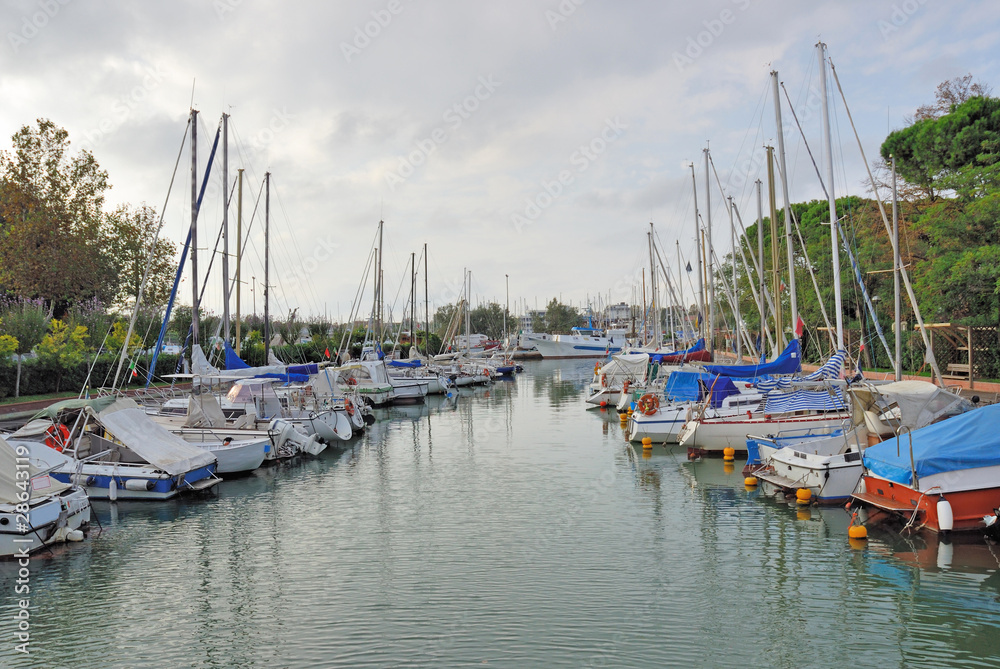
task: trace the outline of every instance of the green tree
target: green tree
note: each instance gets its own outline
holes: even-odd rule
[[[87,330],[85,326],[75,325],[56,319],[52,319],[49,324],[49,331],[38,345],[37,350],[39,360],[59,369],[56,390],[58,392],[63,372],[68,369],[79,365],[86,360],[88,347],[86,342]]]
[[[474,333],[486,334],[491,339],[498,340],[503,337],[504,311],[504,307],[494,302],[489,303],[472,309],[470,313],[470,325]],[[513,325],[508,322],[508,326]]]
[[[572,327],[580,326],[581,320],[579,312],[575,307],[564,305],[555,298],[548,303],[545,314],[544,319],[535,319],[542,321],[533,325],[533,329],[539,332],[560,333],[568,333]]]
[[[118,280],[113,298],[113,305],[127,311],[131,311],[148,265],[149,274],[143,296],[143,304],[158,308],[166,304],[172,285],[176,268],[177,247],[173,242],[161,236],[154,245],[159,221],[155,209],[144,205],[137,207],[122,205],[103,218],[102,237],[104,241],[104,252],[108,257],[108,263],[116,267],[115,275]]]
[[[106,299],[112,297],[116,282],[112,268],[103,252],[101,225],[104,192],[108,189],[107,176],[89,151],[70,156],[68,133],[47,119],[39,119],[35,128],[25,126],[12,136],[13,152],[0,152],[0,287],[16,295],[44,299],[52,312],[66,303],[94,296]]]
[[[19,397],[20,382],[22,365],[22,356],[31,352],[44,339],[48,323],[48,318],[45,307],[41,300],[14,299],[0,302],[0,332],[11,337],[16,340],[17,345],[14,351],[17,355],[17,368],[15,384],[15,397]]]

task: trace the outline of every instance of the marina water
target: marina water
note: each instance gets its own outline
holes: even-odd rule
[[[264,469],[247,478],[223,481],[216,495],[161,503],[94,503],[103,531],[84,542],[30,560],[30,656],[17,652],[17,563],[1,564],[0,667],[499,667],[816,666],[1000,666],[1000,547],[983,542],[940,544],[932,537],[902,538],[895,531],[873,529],[866,547],[849,546],[845,509],[800,508],[744,489],[741,471],[715,459],[688,463],[682,449],[655,448],[648,456],[626,444],[615,413],[583,408],[593,361],[528,363],[517,379],[412,406],[379,410],[380,421],[343,450]]]

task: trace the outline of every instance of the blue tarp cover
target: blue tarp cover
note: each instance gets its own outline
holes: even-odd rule
[[[288,365],[287,370],[288,374],[305,375],[318,374],[318,366],[315,362],[310,364],[298,365]]]
[[[959,470],[1000,465],[1000,404],[994,404],[970,411],[912,432],[913,458],[918,477]],[[909,435],[887,440],[866,449],[864,453],[864,466],[874,474],[905,485],[912,485],[910,458]]]
[[[698,401],[704,398],[703,393],[699,385],[699,381],[703,382],[706,388],[711,389],[713,406],[718,406],[725,397],[739,393],[731,379],[710,374],[691,372],[675,371],[669,376],[665,390],[665,395],[668,400],[676,402]]]
[[[228,342],[224,342],[225,358],[225,370],[247,369],[251,367],[238,356]]]
[[[801,371],[801,353],[800,344],[797,339],[793,339],[782,353],[772,362],[753,365],[732,366],[722,365],[705,365],[705,370],[710,373],[733,377],[743,378],[760,376],[768,374],[792,374]]]
[[[699,339],[694,345],[687,349],[670,353],[650,354],[650,362],[657,363],[662,363],[664,357],[672,357],[685,355],[705,350],[706,346],[704,339]]]
[[[399,368],[416,368],[421,366],[421,360],[417,359],[413,360],[390,360],[388,363],[389,366]]]
[[[256,375],[254,378],[271,378],[279,380],[285,383],[307,383],[310,377],[306,374],[299,374],[291,373],[287,374],[269,373]]]

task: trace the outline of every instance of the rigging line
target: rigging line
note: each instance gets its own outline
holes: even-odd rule
[[[749,135],[750,129],[753,125],[753,120],[759,117],[762,124],[763,114],[763,108],[766,97],[768,87],[766,83],[763,87],[752,117],[751,118],[751,125],[747,127],[742,141],[735,155],[730,171],[730,182],[732,179],[732,175],[735,174],[737,165],[740,157],[743,153],[744,148],[747,144],[747,138]],[[744,181],[743,187],[745,190],[746,184]],[[756,143],[750,145],[756,147]],[[741,194],[745,196],[745,191]]]
[[[284,207],[277,184],[275,182],[274,189],[276,199],[287,229],[291,231],[290,220]],[[309,295],[313,303],[313,307],[318,312],[320,311],[317,296],[314,287],[314,282],[307,282],[307,287]],[[294,251],[297,257],[303,256],[296,239],[294,235],[290,235],[291,243]],[[272,178],[272,183],[277,181]]]
[[[191,125],[191,117],[189,116],[185,128],[175,164],[163,206],[160,213],[158,226],[149,250],[148,260],[136,298],[136,304],[129,322],[123,350],[116,371],[113,387],[117,387],[117,383],[126,355],[127,344],[132,334],[144,292],[155,256],[155,252],[164,223],[165,213],[169,203],[170,196],[184,150],[187,136]],[[88,380],[90,375],[88,372]]]

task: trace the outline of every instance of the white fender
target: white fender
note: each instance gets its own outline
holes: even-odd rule
[[[953,510],[950,504],[944,496],[940,496],[937,503],[938,529],[943,532],[952,531],[954,524]]]

